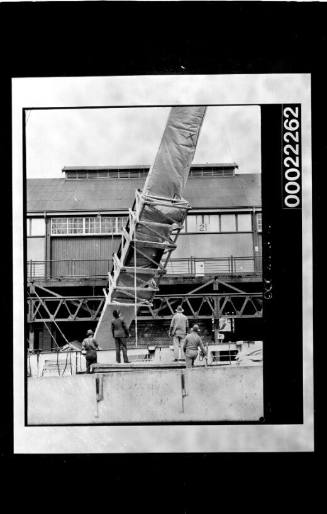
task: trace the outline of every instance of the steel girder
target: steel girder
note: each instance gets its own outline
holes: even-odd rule
[[[198,319],[218,318],[222,316],[227,316],[237,318],[255,318],[262,317],[262,293],[237,293],[232,292],[227,294],[223,293],[190,294],[178,295],[157,295],[152,302],[141,307],[138,314],[139,321],[146,320],[158,320],[171,319],[177,304],[182,304],[186,315],[191,318]],[[27,319],[28,323],[55,321],[98,321],[106,299],[101,296],[80,297],[76,296],[68,297],[36,297],[28,296],[28,315]]]

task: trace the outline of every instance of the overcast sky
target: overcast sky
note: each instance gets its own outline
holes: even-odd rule
[[[150,108],[67,109],[28,111],[26,131],[27,178],[61,178],[63,166],[105,166],[146,164],[151,165],[157,152],[169,113],[170,108],[162,107]],[[215,107],[209,106],[206,112],[193,163],[237,162],[240,173],[261,173],[260,124],[260,108],[255,106]]]

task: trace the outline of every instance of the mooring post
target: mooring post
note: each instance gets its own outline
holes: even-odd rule
[[[182,411],[184,414],[184,399],[187,395],[186,388],[186,384],[185,375],[182,369],[181,374],[181,385],[182,403]]]
[[[96,410],[95,417],[99,418],[99,408],[98,406],[100,401],[103,400],[103,376],[101,375],[96,375],[95,378],[96,401]]]

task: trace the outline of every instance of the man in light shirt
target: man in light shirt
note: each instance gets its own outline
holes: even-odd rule
[[[174,353],[174,359],[175,361],[179,360],[183,358],[182,342],[186,335],[189,327],[188,318],[182,313],[184,312],[181,305],[177,307],[176,312],[172,318],[169,330],[169,336],[173,337]]]
[[[202,355],[206,356],[207,354],[206,350],[204,346],[201,338],[199,335],[200,330],[198,325],[196,324],[191,328],[191,332],[185,337],[183,344],[183,350],[185,353],[186,367],[189,368],[194,366],[194,362],[198,355],[198,349],[201,349]]]

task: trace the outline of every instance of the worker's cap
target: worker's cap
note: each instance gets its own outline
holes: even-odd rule
[[[192,326],[192,330],[197,332],[201,332],[200,331],[199,325],[196,324]]]
[[[87,335],[94,335],[94,332],[90,329],[88,330],[87,331]]]
[[[179,305],[176,310],[176,312],[184,312],[184,311],[181,305]]]

